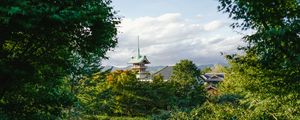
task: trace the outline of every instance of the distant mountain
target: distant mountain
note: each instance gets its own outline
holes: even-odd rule
[[[201,70],[202,69],[208,67],[213,67],[215,65],[213,64],[208,64],[204,65],[200,65],[196,67]]]
[[[104,69],[102,70],[107,70],[112,68],[112,71],[119,70],[127,70],[131,69],[132,66],[130,65],[131,66],[123,67],[109,66],[104,66]],[[148,67],[147,70],[148,71],[151,73],[157,72],[159,70],[165,67],[166,66],[146,66]],[[206,67],[212,67],[215,65],[213,64],[207,64],[203,65],[199,65],[198,66],[197,65],[198,69],[202,69]],[[222,65],[224,66],[226,66],[229,64],[223,63],[217,63]]]
[[[131,69],[132,66],[123,67],[109,66],[104,66],[104,69],[102,70],[107,70],[112,68],[112,71],[119,70],[127,70]],[[163,68],[164,67],[166,66],[146,66],[148,67],[147,70],[148,71],[151,73],[153,73]]]
[[[202,69],[206,67],[213,67],[215,64],[206,64],[204,65],[199,65],[198,66],[197,65],[198,69]],[[228,66],[228,64],[226,63],[215,63],[218,64],[219,64],[223,66]]]
[[[148,66],[147,70],[151,73],[157,72],[159,70],[165,67],[166,66]]]
[[[112,71],[119,70],[126,70],[130,69],[131,66],[123,67],[109,66],[102,66],[104,67],[103,71],[104,70],[112,69]]]

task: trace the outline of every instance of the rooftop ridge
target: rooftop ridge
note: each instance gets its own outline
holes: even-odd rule
[[[154,75],[169,67],[170,66],[166,66],[157,71],[152,74]]]

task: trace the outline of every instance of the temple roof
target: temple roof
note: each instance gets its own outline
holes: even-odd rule
[[[171,75],[172,75],[173,70],[173,66],[167,66],[163,68],[152,74],[154,75],[152,76],[160,74],[162,75],[164,80],[169,80]]]
[[[150,64],[150,63],[146,56],[141,56],[139,55],[135,57],[131,57],[130,61],[127,63],[131,63],[131,64],[135,63],[139,63]]]
[[[132,64],[137,63],[139,63],[150,64],[150,63],[146,56],[142,56],[140,53],[139,42],[139,36],[138,39],[138,43],[137,56],[135,57],[131,57],[130,61],[128,63]]]
[[[203,77],[206,82],[211,81],[212,82],[213,81],[220,82],[218,81],[223,81],[225,76],[224,73],[204,73],[206,74],[202,75],[202,79]]]

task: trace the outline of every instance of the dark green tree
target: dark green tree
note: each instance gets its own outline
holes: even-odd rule
[[[117,31],[116,26],[119,22],[119,18],[115,17],[115,13],[110,5],[111,0],[84,0],[78,1],[70,0],[58,1],[60,0],[46,1],[24,0],[17,0],[13,1],[7,0],[3,0],[0,5],[0,71],[0,117],[11,119],[56,119],[64,117],[63,111],[68,107],[73,105],[74,96],[71,91],[70,80],[74,83],[74,79],[77,74],[79,66],[88,63],[95,67],[84,67],[86,72],[91,71],[98,66],[93,65],[105,56],[106,51],[115,46],[117,42],[116,37]],[[72,75],[71,79],[65,79]]]
[[[170,79],[174,81],[178,81],[183,84],[185,84],[185,82],[191,82],[193,84],[198,81],[196,80],[199,78],[199,74],[200,70],[199,71],[197,67],[192,61],[188,60],[184,59],[186,60],[181,60],[178,64],[177,62],[173,68],[173,72],[172,75]]]
[[[175,95],[174,100],[177,102],[174,102],[176,106],[187,109],[190,107],[194,107],[204,102],[205,100],[205,94],[203,86],[202,81],[200,78],[200,71],[197,67],[192,61],[188,60],[182,60],[174,66],[172,75],[170,79],[170,81],[173,85],[173,90],[174,88]]]
[[[240,29],[244,31],[250,30],[253,34],[244,36],[243,39],[247,45],[238,49],[243,50],[244,54],[227,55],[230,65],[226,72],[225,80],[221,84],[219,88],[221,95],[214,101],[209,101],[202,106],[195,109],[189,114],[175,114],[175,117],[183,117],[193,119],[280,119],[299,119],[300,101],[299,103],[300,69],[300,50],[299,33],[300,23],[299,18],[300,4],[299,0],[219,0],[220,3],[219,10],[229,14],[229,17],[237,21],[231,25],[235,29]]]
[[[244,116],[249,119],[253,118],[268,119],[299,119],[299,112],[300,108],[294,106],[300,106],[299,102],[300,80],[300,35],[300,2],[297,0],[268,0],[264,1],[242,0],[219,0],[220,2],[219,10],[229,14],[229,17],[239,22],[231,24],[233,28],[239,28],[242,30],[251,30],[255,32],[253,34],[244,36],[243,40],[248,44],[244,47],[239,48],[246,53],[243,55],[228,55],[227,57],[231,63],[231,72],[227,73],[228,78],[224,87],[224,91],[238,93],[245,96],[244,102],[253,112]],[[226,88],[236,88],[232,90]]]

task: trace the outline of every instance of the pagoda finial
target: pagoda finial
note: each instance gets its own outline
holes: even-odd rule
[[[139,35],[138,37],[138,56],[136,57],[140,58],[141,55],[140,54],[139,41]]]

